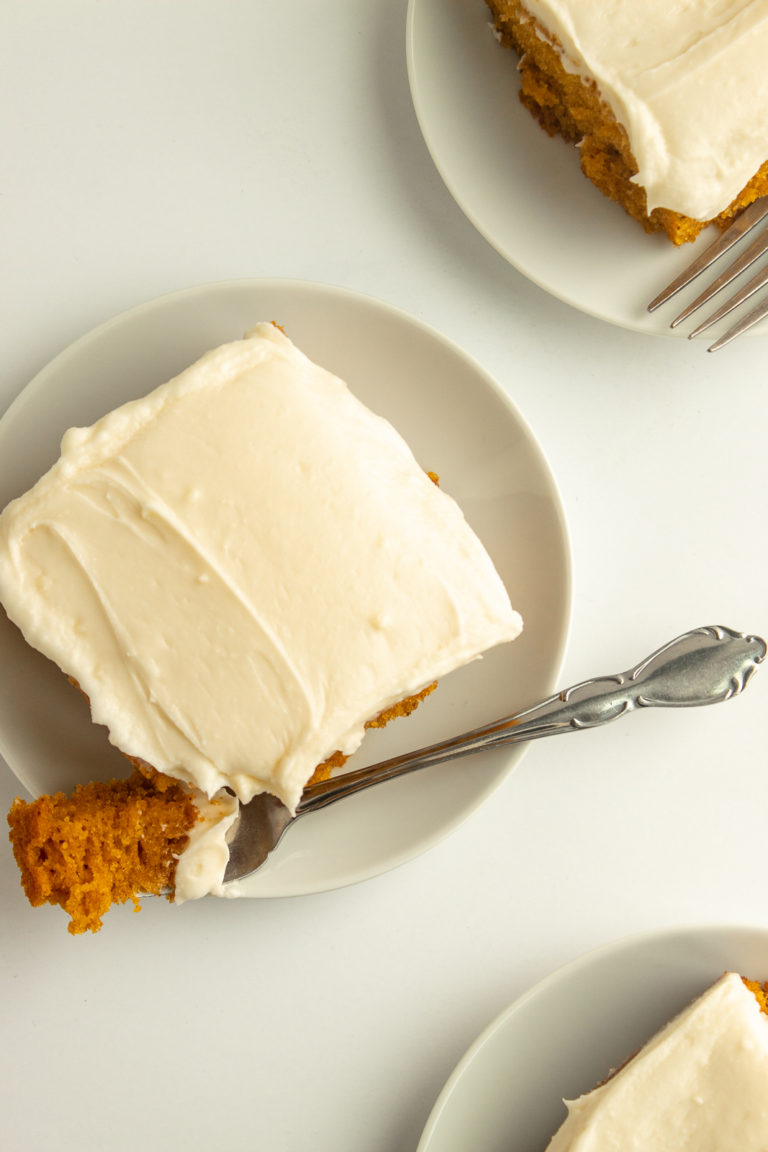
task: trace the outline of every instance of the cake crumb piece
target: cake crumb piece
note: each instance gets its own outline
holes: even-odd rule
[[[76,788],[70,798],[61,792],[28,802],[17,797],[8,815],[11,842],[27,898],[35,908],[46,903],[61,906],[70,917],[69,933],[97,932],[110,905],[131,900],[139,911],[141,895],[172,894],[176,861],[199,814],[185,786],[158,773],[136,770],[128,779],[86,783]]]

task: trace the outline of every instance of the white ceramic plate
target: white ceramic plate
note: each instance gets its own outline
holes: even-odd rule
[[[31,381],[0,422],[0,507],[30,486],[56,458],[61,435],[68,426],[88,424],[114,406],[145,393],[189,364],[206,349],[239,336],[258,319],[277,320],[308,355],[347,380],[359,398],[398,426],[425,467],[439,472],[442,486],[457,499],[491,553],[526,624],[523,637],[446,678],[431,699],[409,720],[369,734],[354,766],[426,744],[533,703],[553,691],[564,653],[570,612],[569,544],[560,499],[540,447],[511,402],[477,364],[431,330],[389,306],[331,287],[291,281],[239,281],[199,287],[151,302],[114,319],[73,344]],[[244,895],[275,896],[321,891],[375,875],[411,858],[442,837],[488,795],[521,754],[517,749],[480,757],[376,789],[299,823],[264,868],[244,884]],[[0,752],[31,794],[70,788],[83,780],[125,775],[125,761],[90,722],[87,706],[51,663],[30,649],[3,615],[0,628]]]
[[[702,287],[686,292],[650,316],[645,305],[717,235],[709,229],[695,244],[676,249],[664,236],[648,235],[615,204],[607,200],[581,173],[575,148],[558,138],[549,138],[519,101],[515,54],[497,43],[490,28],[490,14],[484,0],[410,0],[407,29],[408,70],[414,106],[427,147],[449,191],[474,226],[507,260],[546,291],[583,311],[626,328],[655,333],[670,333],[669,322]],[[676,335],[687,336],[694,324],[690,323],[673,330]],[[768,332],[768,327],[758,325],[751,333]],[[711,331],[718,335],[726,326],[725,322]]]
[[[695,927],[657,932],[612,943],[560,969],[514,1003],[487,1028],[459,1063],[436,1103],[418,1147],[418,1152],[543,1152],[565,1117],[564,1101],[588,1092],[643,1045],[659,1028],[728,969],[762,981],[768,979],[768,930],[743,927]]]

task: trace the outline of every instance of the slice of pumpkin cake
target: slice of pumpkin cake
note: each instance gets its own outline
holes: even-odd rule
[[[34,486],[0,513],[0,600],[29,643],[57,664],[89,698],[93,722],[106,726],[111,741],[140,767],[188,787],[178,800],[184,813],[197,792],[214,803],[223,793],[244,804],[259,792],[270,792],[294,809],[309,778],[330,758],[345,758],[359,746],[368,724],[409,708],[441,677],[518,634],[522,623],[491,560],[455,502],[433,482],[392,425],[366,408],[340,379],[307,359],[274,324],[262,323],[244,338],[215,349],[170,382],[63,437],[60,458]],[[216,890],[224,868],[197,889]],[[170,856],[184,856],[178,840]]]

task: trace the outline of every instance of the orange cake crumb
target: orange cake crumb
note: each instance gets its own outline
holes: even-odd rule
[[[761,983],[757,981],[742,977],[743,981],[746,986],[753,994],[757,1000],[763,1013],[768,1014],[768,983]]]
[[[61,792],[26,802],[17,797],[8,816],[10,838],[27,897],[34,907],[48,903],[61,906],[71,918],[68,928],[72,934],[98,930],[110,905],[132,900],[138,909],[138,895],[172,892],[176,859],[186,844],[189,832],[199,815],[185,787],[155,772],[149,775],[137,770],[128,779],[89,783],[77,787],[70,798]]]

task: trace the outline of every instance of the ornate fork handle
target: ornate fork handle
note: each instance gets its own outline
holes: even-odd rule
[[[766,654],[766,642],[759,637],[740,633],[723,626],[707,626],[690,631],[663,646],[627,672],[587,680],[554,695],[538,705],[455,738],[307,787],[296,815],[319,809],[345,796],[427,766],[492,748],[574,730],[596,727],[636,709],[646,707],[692,707],[720,702],[740,693]]]

